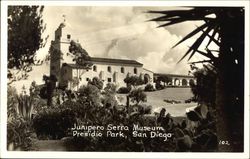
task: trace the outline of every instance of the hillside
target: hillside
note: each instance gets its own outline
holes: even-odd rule
[[[173,116],[184,116],[187,108],[190,108],[196,106],[196,103],[184,103],[185,100],[191,98],[193,95],[191,91],[191,88],[167,88],[162,90],[151,92],[146,92],[147,96],[147,100],[146,104],[151,105],[153,108],[153,112],[160,112],[161,109],[164,108],[166,109],[168,113],[169,113]],[[179,104],[170,104],[163,101],[164,99],[180,101],[182,102]],[[122,97],[123,97],[123,101],[122,101],[125,105],[125,95],[120,94],[117,96]]]

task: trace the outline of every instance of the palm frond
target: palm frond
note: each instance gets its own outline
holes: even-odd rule
[[[208,46],[212,41],[218,46],[220,46],[220,44],[219,40],[217,40],[216,41],[215,36],[217,32],[218,31],[214,32],[213,33],[212,37],[208,32],[207,35],[209,38],[210,39],[207,45]],[[211,41],[211,42],[210,43],[210,41]]]
[[[198,49],[201,44],[209,33],[213,28],[214,27],[214,23],[209,26],[208,27],[205,32],[204,30],[203,33],[194,43],[191,47],[192,51],[193,50],[190,56],[189,56],[188,60],[190,60]]]
[[[164,27],[175,24],[187,21],[180,18],[175,18],[170,20],[168,20],[170,21],[166,23],[158,26],[158,28],[163,27]]]
[[[215,55],[214,57],[210,50],[207,50],[207,53],[203,52],[204,51],[197,50],[196,52],[208,58],[209,58],[214,61],[216,59]]]
[[[209,26],[210,23],[204,23],[204,24],[198,27],[190,33],[187,35],[176,44],[171,48],[173,48],[180,44],[181,43],[195,35],[204,29],[208,26]]]
[[[217,32],[218,34],[219,27],[217,26],[215,26],[213,30],[213,32],[211,36],[208,34],[209,40],[206,47],[208,47],[212,41],[215,42],[215,45],[216,43],[219,47],[219,44],[218,40],[215,39],[215,36]],[[218,42],[218,43],[217,43],[217,42]]]
[[[175,21],[178,22],[178,23],[186,21],[204,20],[211,20],[211,18],[207,17],[206,16],[212,13],[211,8],[209,7],[202,7],[204,8],[198,7],[193,7],[192,9],[186,10],[177,10],[159,11],[149,11],[146,13],[153,13],[160,14],[164,14],[163,16],[149,20],[150,21],[172,21],[172,23],[177,24],[173,22]],[[167,26],[169,24],[162,24]],[[181,19],[182,20],[177,20],[177,19]]]
[[[213,64],[213,61],[211,60],[203,60],[201,61],[191,62],[187,64],[192,64],[205,63],[209,63]]]
[[[210,25],[209,25],[205,31],[203,32],[201,36],[199,36],[199,37],[193,44],[189,49],[184,55],[178,62],[178,63],[182,61],[186,56],[190,54],[189,58],[188,59],[189,61],[198,49],[201,44],[204,40],[206,36],[212,29],[214,25],[214,23]]]

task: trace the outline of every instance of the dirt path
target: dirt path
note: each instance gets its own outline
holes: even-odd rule
[[[37,140],[34,144],[34,146],[33,146],[35,150],[40,151],[67,151],[66,146],[62,140]]]

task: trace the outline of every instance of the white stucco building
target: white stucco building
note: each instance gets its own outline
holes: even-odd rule
[[[70,89],[76,90],[82,85],[86,85],[88,81],[92,79],[93,77],[97,77],[103,81],[104,82],[104,86],[108,83],[113,83],[119,87],[122,87],[127,85],[124,83],[124,79],[128,76],[132,76],[133,75],[138,76],[144,79],[150,83],[154,82],[153,81],[153,73],[150,71],[143,68],[143,64],[140,63],[134,60],[114,59],[106,58],[102,58],[92,57],[90,61],[94,64],[93,65],[90,69],[86,69],[86,68],[80,65],[72,63],[64,63],[61,68],[61,84],[66,85]]]
[[[122,59],[103,58],[97,57],[92,57],[88,60],[93,64],[90,68],[79,64],[73,60],[75,56],[69,53],[69,47],[71,39],[71,35],[64,32],[64,24],[62,23],[55,32],[55,40],[51,42],[52,49],[51,53],[50,70],[50,75],[55,75],[59,82],[59,86],[73,90],[77,90],[82,85],[86,85],[89,80],[93,79],[93,77],[97,77],[104,82],[104,87],[108,83],[114,83],[119,87],[126,86],[124,80],[127,76],[131,76],[133,75],[138,76],[144,79],[149,83],[153,83],[153,72],[144,68],[143,69],[143,64],[138,62],[134,60]]]

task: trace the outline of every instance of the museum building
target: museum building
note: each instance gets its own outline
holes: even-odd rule
[[[81,87],[79,86],[86,85],[90,79],[91,81],[95,77],[97,77],[103,81],[105,87],[106,83],[111,83],[116,84],[118,88],[126,86],[124,79],[128,76],[134,75],[144,79],[148,83],[153,83],[153,77],[154,73],[151,71],[143,68],[143,64],[138,62],[134,60],[124,59],[103,58],[97,57],[92,57],[87,61],[92,63],[90,67],[83,65],[78,64],[74,59],[74,55],[69,53],[69,49],[70,41],[72,40],[70,34],[64,33],[63,29],[65,26],[62,22],[55,32],[55,40],[51,41],[51,46],[52,50],[50,54],[50,75],[54,75],[58,79],[59,85],[67,88],[71,90],[77,90]]]

